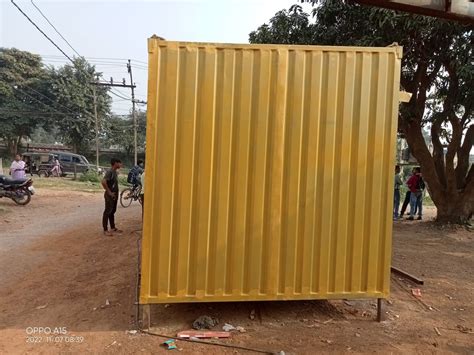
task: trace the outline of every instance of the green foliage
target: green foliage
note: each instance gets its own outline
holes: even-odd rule
[[[79,180],[79,181],[83,182],[87,182],[100,183],[102,179],[102,176],[93,171],[89,171],[80,175]]]
[[[125,152],[127,156],[131,156],[134,151],[134,136],[133,132],[134,122],[131,114],[125,117],[119,116],[113,116],[108,120],[108,124],[105,128],[106,134],[105,134],[107,143],[118,146]],[[146,132],[146,111],[136,111],[137,119],[137,144],[139,150],[145,148]]]
[[[95,126],[93,88],[92,82],[96,80],[97,73],[94,67],[82,58],[75,58],[74,65],[67,64],[59,68],[45,67],[42,62],[40,56],[27,52],[14,49],[0,48],[0,138],[7,142],[11,154],[15,153],[22,137],[31,137],[35,132],[42,141],[61,141],[72,146],[75,152],[86,152],[95,138]],[[101,136],[105,135],[106,120],[110,114],[111,100],[107,93],[109,89],[102,87],[97,87],[97,108],[101,132]],[[55,135],[49,137],[45,132]]]
[[[121,175],[119,175],[118,178],[119,185],[126,186],[130,185],[129,184],[127,181],[127,176]]]
[[[376,7],[364,6],[338,0],[328,0],[316,1],[305,1],[315,4],[312,13],[315,22],[309,22],[310,16],[295,5],[289,11],[283,10],[277,13],[268,24],[263,25],[249,35],[250,43],[282,43],[350,46],[386,46],[397,43],[403,47],[403,54],[401,83],[404,89],[415,94],[409,105],[405,105],[402,112],[404,124],[409,122],[418,115],[424,125],[436,119],[436,114],[443,110],[445,102],[459,116],[467,112],[469,122],[473,120],[474,106],[474,67],[472,60],[474,56],[474,38],[473,27],[451,21],[382,9]],[[438,110],[424,110],[429,107],[425,97],[431,91],[432,107]],[[455,89],[448,95],[449,89]],[[445,115],[444,122],[449,121]],[[407,129],[401,125],[401,130]]]
[[[65,113],[65,115],[54,122],[64,142],[71,145],[74,151],[82,153],[87,151],[95,137],[95,124],[93,86],[91,83],[95,81],[98,74],[95,69],[95,67],[82,58],[75,58],[74,65],[67,64],[57,69],[51,67],[51,90],[55,100],[57,109]],[[108,89],[104,87],[96,87],[97,103],[97,110],[99,119],[103,127],[103,122],[110,114],[111,98],[107,95]]]
[[[47,82],[48,78],[48,72],[42,63],[40,56],[15,49],[0,48],[0,138],[6,141],[11,155],[16,153],[18,145],[22,137],[30,136],[36,127],[48,127],[55,113],[54,110],[49,109],[49,94]]]
[[[58,140],[57,138],[59,134],[58,133],[57,128],[54,126],[47,130],[42,127],[39,127],[34,130],[30,136],[31,140],[36,144],[48,144],[52,145],[56,143]]]
[[[300,5],[294,5],[288,10],[282,10],[276,13],[270,21],[270,25],[264,24],[256,31],[250,33],[249,40],[252,43],[292,44],[305,44],[312,43],[313,32],[309,20],[309,15],[305,13]]]
[[[412,94],[410,102],[400,106],[398,130],[401,136],[406,138],[411,151],[421,166],[425,180],[429,184],[433,200],[438,209],[438,219],[447,222],[467,221],[474,210],[474,170],[469,164],[469,155],[474,143],[474,37],[474,27],[451,21],[360,5],[352,1],[332,0],[305,0],[313,5],[312,15],[314,22],[310,21],[310,16],[296,7],[278,12],[271,20],[249,35],[250,43],[283,43],[349,46],[387,46],[397,43],[403,47],[401,87]],[[430,132],[433,149],[429,151],[424,134],[427,128]]]
[[[75,180],[68,178],[63,178],[59,179],[55,178],[40,178],[36,177],[34,181],[35,188],[39,190],[45,188],[45,189],[58,190],[77,191],[95,193],[103,193],[103,188],[100,183],[92,182],[83,182]]]

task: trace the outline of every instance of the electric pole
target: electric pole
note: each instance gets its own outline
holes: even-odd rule
[[[134,89],[132,73],[131,60],[129,59],[128,61],[127,68],[130,75],[130,82],[132,86],[131,88],[132,104],[132,113],[134,129],[134,163],[136,166],[137,162],[137,119],[135,109],[135,102]]]
[[[92,85],[93,89],[93,100],[94,106],[95,124],[96,144],[96,164],[97,172],[99,172],[99,124],[97,110],[97,106],[96,89],[96,85]]]
[[[135,86],[134,84],[128,85],[125,82],[125,78],[121,84],[117,83],[114,83],[112,77],[110,82],[100,82],[97,77],[97,80],[89,83],[93,85],[94,108],[95,117],[96,125],[95,123],[96,133],[96,161],[97,169],[99,169],[99,122],[97,112],[97,107],[96,88],[97,86],[108,87],[114,87],[131,88],[133,94]],[[135,152],[135,165],[136,163],[136,150]],[[135,107],[135,103],[133,103],[133,111]],[[136,134],[135,136],[135,143],[136,141]]]

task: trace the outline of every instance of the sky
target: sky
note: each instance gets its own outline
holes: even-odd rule
[[[105,78],[113,77],[116,82],[125,78],[129,81],[126,65],[126,60],[131,58],[137,99],[146,101],[147,83],[147,38],[155,34],[168,40],[211,42],[248,43],[248,34],[270,19],[279,10],[289,7],[298,0],[188,0],[164,1],[160,0],[146,1],[135,0],[131,1],[104,0],[100,1],[84,0],[80,1],[62,0],[34,0],[34,2],[77,52],[96,65],[97,70],[104,73]],[[9,0],[0,0],[0,47],[13,47],[42,55],[46,64],[59,65],[69,62],[13,5]],[[25,13],[70,56],[75,55],[74,50],[69,47],[46,21],[29,0],[15,0]],[[120,114],[127,114],[131,108],[131,102],[114,96],[113,111]],[[118,89],[113,90],[125,97],[130,97],[130,89]]]

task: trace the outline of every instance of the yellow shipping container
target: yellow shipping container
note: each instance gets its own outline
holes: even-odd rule
[[[394,160],[399,92],[400,65],[402,52],[400,47],[382,48],[220,44],[169,42],[152,37],[149,41],[149,66],[145,206],[140,303],[319,299],[372,297],[385,298],[389,294],[391,250]]]

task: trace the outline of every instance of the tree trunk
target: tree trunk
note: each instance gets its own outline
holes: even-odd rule
[[[8,151],[11,157],[14,157],[18,152],[18,146],[17,139],[15,138],[10,138],[12,139],[8,139],[7,142]]]
[[[474,210],[474,178],[466,177],[466,185],[459,190],[456,179],[448,179],[444,185],[442,180],[446,175],[446,167],[443,161],[443,155],[438,155],[432,156],[426,146],[421,132],[421,128],[416,122],[412,122],[407,128],[405,136],[414,156],[420,164],[423,178],[429,186],[430,195],[437,209],[437,216],[436,221],[442,223],[464,224],[469,221]],[[439,176],[439,166],[443,166],[445,170],[443,176]],[[454,171],[449,172],[454,176]]]
[[[446,223],[465,224],[471,219],[472,215],[473,208],[474,190],[468,192],[458,193],[454,196],[447,195],[442,201],[438,201],[437,206],[437,216],[436,221],[440,223]]]

